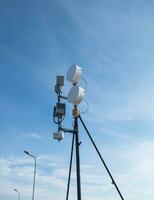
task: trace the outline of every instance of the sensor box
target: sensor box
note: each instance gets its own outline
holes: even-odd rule
[[[62,131],[56,131],[58,132],[54,132],[53,135],[53,139],[55,139],[59,141],[63,139],[64,139],[64,132]]]

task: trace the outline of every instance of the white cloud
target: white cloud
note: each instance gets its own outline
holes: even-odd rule
[[[125,196],[128,196],[128,199],[134,199],[132,200],[139,199],[143,199],[150,200],[154,194],[153,190],[154,184],[154,175],[153,171],[154,167],[154,150],[153,145],[154,147],[154,141],[146,141],[144,142],[132,143],[128,145],[119,148],[119,152],[115,154],[113,151],[113,156],[116,156],[118,161],[123,163],[122,168],[119,169],[123,172],[118,173],[117,177],[119,177],[119,184],[124,187],[124,192]]]
[[[120,146],[113,150],[110,150],[108,158],[111,162],[108,162],[109,166],[116,181],[125,198],[129,200],[143,199],[150,200],[154,194],[153,190],[154,184],[154,175],[153,171],[154,167],[154,141],[144,141],[146,142],[124,144],[124,146]],[[64,198],[66,190],[67,177],[68,173],[68,168],[58,161],[60,160],[48,155],[41,155],[39,159],[37,170],[36,185],[36,196],[38,200],[44,198],[48,200],[52,197],[53,198],[57,197],[58,200],[60,200]],[[17,157],[6,158],[0,157],[0,177],[1,175],[0,183],[6,190],[0,187],[0,196],[3,195],[7,196],[12,194],[12,189],[17,186],[22,192],[22,199],[25,200],[31,197],[32,181],[33,167],[32,163],[26,163],[23,158]],[[108,200],[113,199],[117,199],[119,198],[114,187],[111,183],[111,181],[107,174],[102,165],[92,165],[83,164],[81,167],[82,187],[82,191],[83,197],[90,199],[95,198],[100,199],[103,197]],[[76,180],[75,169],[73,168],[71,183],[72,183],[71,188],[70,195],[71,199],[76,199]],[[42,163],[46,160],[50,160],[56,164],[52,166],[46,162],[45,165],[49,165],[50,170],[42,167]]]
[[[8,158],[0,158],[0,177],[1,175],[0,185],[3,185],[3,187],[0,187],[0,196],[5,195],[7,200],[7,196],[11,195],[13,196],[12,192],[15,187],[19,188],[22,194],[22,199],[30,198],[31,196],[32,189],[33,173],[33,163],[27,162],[28,163],[25,162],[29,160],[24,159],[24,157],[12,157]],[[49,198],[49,191],[55,193],[55,188],[58,188],[61,193],[62,193],[65,188],[65,180],[55,174],[54,173],[54,169],[51,168],[54,167],[49,164],[49,167],[53,170],[51,171],[44,171],[44,168],[41,168],[43,162],[44,165],[44,157],[47,161],[47,158],[53,162],[53,158],[47,155],[43,156],[42,154],[38,160],[39,162],[37,167],[36,186],[36,193],[37,199],[41,199],[43,196],[48,196],[48,200]],[[55,164],[56,166],[56,161]]]
[[[57,166],[59,162],[60,163],[61,162],[59,157],[57,156],[55,156],[47,154],[45,155],[38,155],[37,158],[37,162],[40,164],[38,165],[47,166],[45,165],[50,166]]]
[[[21,133],[26,137],[36,139],[40,139],[44,138],[44,136],[34,132],[29,132],[25,133]]]

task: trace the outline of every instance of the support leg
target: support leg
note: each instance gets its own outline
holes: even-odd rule
[[[75,136],[73,133],[72,140],[71,153],[70,159],[69,172],[68,178],[67,189],[66,200],[68,200],[70,187],[70,182],[71,176],[72,166],[73,154],[74,144],[74,140]]]
[[[93,145],[101,160],[104,166],[107,171],[107,172],[110,177],[112,181],[112,183],[115,187],[121,199],[121,200],[125,200],[124,199],[115,181],[113,177],[106,164],[97,147],[95,143],[88,130],[80,115],[79,114],[79,118],[88,135]]]

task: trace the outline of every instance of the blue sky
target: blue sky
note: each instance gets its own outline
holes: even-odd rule
[[[154,133],[154,86],[153,82],[154,72],[154,2],[150,0],[100,0],[96,1],[46,0],[9,1],[0,0],[0,92],[0,133],[1,137],[0,148],[0,199],[7,200],[15,200],[17,196],[13,189],[17,188],[21,191],[22,199],[27,200],[31,198],[32,186],[33,160],[23,154],[23,150],[28,150],[37,156],[38,163],[37,168],[36,196],[37,200],[55,198],[59,200],[63,200],[66,190],[66,184],[71,141],[71,137],[68,133],[62,142],[58,143],[52,139],[52,132],[57,129],[52,120],[52,109],[56,101],[54,90],[55,79],[56,75],[66,75],[69,66],[76,63],[83,67],[83,76],[88,83],[86,98],[89,104],[89,111],[83,117],[115,178],[126,200],[151,200],[154,195]],[[81,125],[80,128],[81,150],[82,194],[84,199],[106,200],[119,199],[117,194],[89,141]],[[70,199],[76,199],[75,164],[74,164]],[[71,127],[72,122],[70,114],[72,106],[67,104],[67,116],[64,122],[64,126]],[[70,85],[65,81],[64,95],[68,92]],[[83,102],[80,107],[81,111],[86,108]],[[79,84],[83,85],[82,80]]]

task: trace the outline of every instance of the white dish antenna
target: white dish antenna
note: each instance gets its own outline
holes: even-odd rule
[[[72,84],[74,84],[78,82],[82,74],[82,68],[79,66],[75,64],[76,65],[72,65],[69,69],[67,73],[67,77],[66,77],[68,81],[72,82]]]
[[[80,104],[83,99],[84,99],[85,95],[85,90],[81,87],[77,85],[76,85],[72,87],[68,93],[68,94],[67,98],[69,102],[75,105],[76,105]]]

